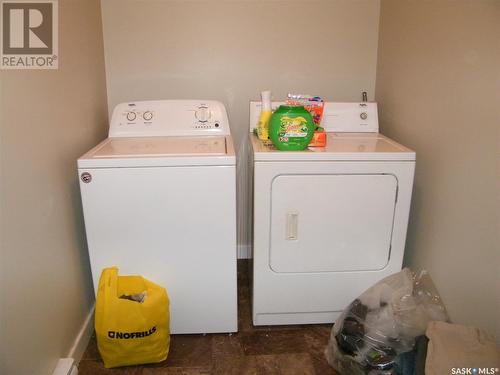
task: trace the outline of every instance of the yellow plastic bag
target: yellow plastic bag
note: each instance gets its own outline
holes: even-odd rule
[[[158,362],[165,360],[168,354],[170,341],[169,328],[169,299],[165,289],[139,276],[118,276],[118,268],[112,267],[103,270],[100,278],[97,296],[95,318],[95,326],[98,348],[106,368]]]

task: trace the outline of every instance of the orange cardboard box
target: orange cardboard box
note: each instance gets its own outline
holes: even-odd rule
[[[325,147],[326,145],[326,138],[327,140],[326,132],[322,131],[315,131],[312,139],[308,146],[311,147]]]

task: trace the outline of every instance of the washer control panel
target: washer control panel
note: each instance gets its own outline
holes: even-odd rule
[[[157,101],[142,101],[122,103],[116,106],[112,115],[109,133],[109,137],[187,136],[212,135],[230,135],[227,113],[225,107],[221,102],[209,100],[159,100]]]

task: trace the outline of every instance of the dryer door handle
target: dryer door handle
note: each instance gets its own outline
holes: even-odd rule
[[[298,212],[294,211],[292,212],[287,213],[286,218],[285,240],[297,240],[298,238]]]

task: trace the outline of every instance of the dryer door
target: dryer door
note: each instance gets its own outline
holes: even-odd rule
[[[386,266],[389,259],[395,207],[398,187],[396,176],[388,174],[335,174],[333,175],[280,175],[273,180],[271,192],[271,215],[270,268],[276,272],[319,272],[380,270]]]

